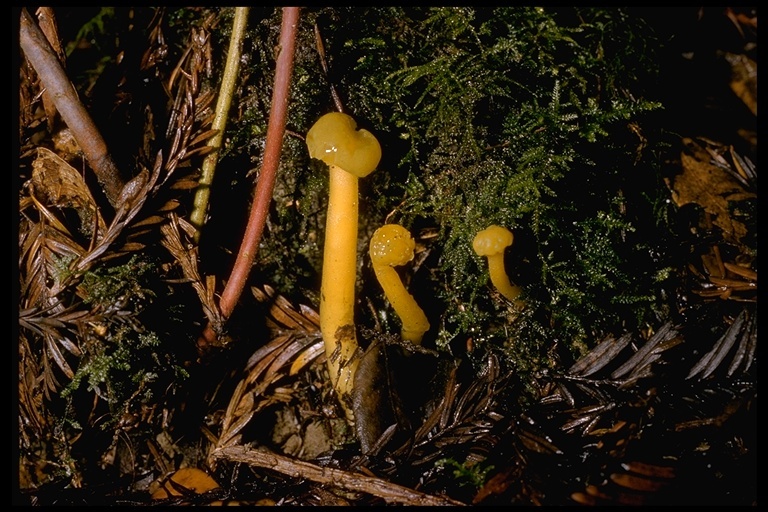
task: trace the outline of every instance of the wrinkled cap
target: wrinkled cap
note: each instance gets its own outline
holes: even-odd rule
[[[377,166],[381,158],[381,146],[373,134],[364,129],[357,130],[357,125],[353,118],[346,114],[338,112],[332,112],[322,116],[309,130],[306,137],[306,143],[311,157],[321,160],[329,165],[334,165],[358,177],[364,177],[371,173]]]
[[[383,265],[394,266],[403,265],[412,259],[414,255],[415,242],[406,228],[396,224],[386,224],[375,231],[370,242],[369,253],[374,266]]]
[[[476,234],[473,241],[473,250],[480,256],[489,256],[501,253],[509,246],[513,244],[513,235],[511,231],[501,226],[496,225],[492,225]]]

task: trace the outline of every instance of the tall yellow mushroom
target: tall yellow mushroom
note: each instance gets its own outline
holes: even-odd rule
[[[522,291],[522,287],[512,285],[506,272],[504,262],[504,252],[506,248],[512,245],[514,238],[512,232],[506,228],[496,225],[492,225],[476,234],[473,240],[473,248],[477,255],[487,257],[490,277],[493,284],[500,293],[509,300],[513,302],[516,308],[521,309],[526,303],[518,298]]]
[[[358,215],[358,179],[371,173],[377,166],[381,158],[381,147],[376,138],[368,131],[363,129],[357,130],[356,122],[348,115],[336,111],[321,117],[307,133],[306,140],[310,157],[324,161],[329,167],[329,197],[324,248],[320,306],[320,325],[325,347],[328,367],[332,383],[349,418],[353,419],[349,398],[357,363],[358,346],[354,321],[355,289],[357,261]]]
[[[401,338],[420,345],[423,336],[429,329],[430,325],[425,314],[413,297],[405,288],[393,266],[402,265],[413,259],[415,243],[407,229],[395,224],[387,224],[375,230],[370,243],[369,252],[376,277],[382,287],[387,298],[402,322]]]

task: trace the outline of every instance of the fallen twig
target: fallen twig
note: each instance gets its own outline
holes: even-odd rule
[[[439,496],[427,494],[377,478],[333,468],[321,467],[314,464],[280,455],[263,448],[255,449],[248,449],[242,446],[231,446],[225,448],[217,449],[213,454],[213,458],[245,463],[251,466],[264,467],[297,478],[307,479],[318,483],[332,485],[345,490],[363,492],[382,498],[388,503],[405,505],[438,506],[462,506],[466,504],[445,496]]]
[[[37,73],[44,87],[82,150],[84,155],[113,207],[119,207],[120,196],[125,184],[108,151],[107,145],[89,114],[80,101],[55,52],[51,47],[45,36],[26,9],[22,8],[20,18],[20,45],[30,63]]]

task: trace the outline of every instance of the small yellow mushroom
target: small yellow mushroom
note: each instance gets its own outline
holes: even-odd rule
[[[522,309],[526,303],[517,299],[522,291],[521,287],[512,285],[506,272],[504,262],[504,249],[512,245],[514,237],[511,231],[501,226],[493,225],[477,233],[473,241],[473,250],[480,256],[486,256],[488,260],[490,277],[493,284],[502,295],[514,303],[518,309]]]
[[[402,328],[401,335],[404,340],[408,340],[416,344],[420,344],[424,335],[429,329],[430,325],[426,316],[413,297],[405,288],[394,266],[403,265],[413,259],[415,243],[407,229],[395,224],[387,224],[375,230],[370,243],[369,252],[375,274],[387,298],[402,322]]]
[[[381,156],[381,148],[375,137],[366,130],[357,130],[355,121],[346,114],[335,112],[322,116],[310,129],[306,137],[309,155],[326,163],[329,167],[329,199],[324,247],[320,308],[320,322],[331,380],[349,419],[354,419],[348,401],[357,364],[356,353],[358,349],[354,320],[355,288],[357,264],[358,211],[358,179],[371,173],[379,163]]]

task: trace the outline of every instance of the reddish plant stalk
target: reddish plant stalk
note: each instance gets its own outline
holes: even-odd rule
[[[284,7],[282,13],[282,21],[276,66],[272,101],[267,132],[264,156],[257,183],[247,227],[233,268],[219,302],[219,308],[224,319],[229,318],[243,290],[256,255],[270,206],[284,138],[291,79],[294,62],[294,51],[300,7]],[[216,342],[216,335],[209,322],[198,341],[198,350]]]

